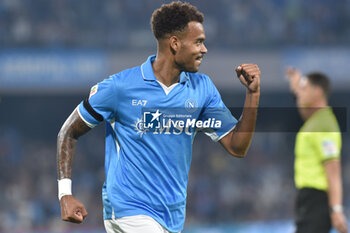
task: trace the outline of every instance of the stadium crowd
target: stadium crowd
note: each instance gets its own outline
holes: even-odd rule
[[[40,0],[1,0],[0,5],[0,44],[12,47],[24,46],[51,47],[103,47],[107,49],[148,48],[154,45],[153,37],[150,30],[149,19],[154,9],[158,7],[160,3],[170,1],[146,0],[131,1],[123,0],[87,0],[83,2],[75,0],[54,0],[50,1]],[[206,15],[205,23],[208,46],[214,46],[228,48],[246,45],[257,47],[261,46],[306,45],[345,44],[350,38],[350,31],[348,27],[350,20],[350,2],[346,0],[333,1],[329,0],[314,0],[310,1],[294,0],[244,0],[232,1],[228,0],[210,1],[194,1],[189,1],[196,5]]]
[[[63,95],[51,96],[41,96],[5,94],[0,94],[0,232],[40,231],[42,229],[61,232],[78,226],[61,222],[59,203],[57,196],[56,151],[56,137],[62,122],[86,94],[77,93],[71,98],[67,98]],[[218,223],[235,221],[292,219],[295,190],[293,180],[293,148],[295,133],[277,132],[259,132],[255,134],[252,146],[244,160],[232,158],[218,145],[202,134],[198,135],[194,143],[193,160],[188,187],[187,224]],[[150,30],[149,19],[153,11],[160,3],[170,1],[146,0],[84,0],[84,2],[76,0],[0,0],[0,45],[2,49],[10,48],[49,49],[102,48],[117,51],[125,49],[144,49],[153,48],[155,42]],[[290,45],[347,45],[350,40],[350,0],[312,0],[308,1],[296,0],[238,0],[196,1],[188,1],[194,3],[205,15],[205,25],[207,36],[207,44],[209,48],[236,48],[244,46],[265,48]],[[102,212],[101,189],[104,178],[104,128],[102,124],[79,141],[73,169],[73,192],[86,205],[89,215],[81,228],[102,228]],[[344,179],[344,207],[350,206],[350,179]],[[343,177],[350,177],[350,159],[343,153]],[[350,153],[349,135],[345,131],[343,141],[343,152]],[[334,103],[342,103],[346,106],[345,100],[349,99],[349,92],[336,98]],[[278,97],[273,99],[284,106],[280,101],[283,94],[289,98],[288,93],[278,93]],[[224,93],[225,99],[234,99],[230,93]],[[295,106],[292,101],[289,106]],[[230,104],[234,106],[240,102]]]

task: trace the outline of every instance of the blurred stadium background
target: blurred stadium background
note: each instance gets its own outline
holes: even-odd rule
[[[61,222],[57,196],[56,153],[56,136],[65,119],[80,101],[88,95],[90,87],[107,76],[123,69],[141,64],[157,48],[148,21],[154,9],[169,1],[149,0],[0,0],[0,232],[92,232],[97,233],[104,232],[102,219],[101,188],[104,178],[104,125],[99,126],[79,141],[73,172],[73,192],[87,207],[89,215],[83,224],[77,225]],[[331,77],[334,86],[330,104],[345,109],[339,116],[343,126],[343,152],[344,203],[348,218],[350,215],[350,147],[347,123],[349,119],[345,114],[349,105],[350,93],[349,65],[350,61],[350,0],[264,0],[226,0],[206,1],[192,0],[195,5],[205,14],[206,44],[209,50],[199,71],[209,75],[220,90],[225,103],[230,107],[243,107],[244,89],[234,77],[233,68],[242,63],[252,62],[258,64],[262,71],[262,84],[261,107],[279,109],[293,108],[295,104],[284,77],[284,68],[290,64],[306,72],[317,70],[322,71]],[[293,115],[287,120],[282,116],[270,116],[263,111],[259,114],[258,129],[247,157],[243,160],[231,158],[220,147],[205,136],[199,134],[195,141],[188,193],[187,219],[184,233],[222,233],[226,232],[263,233],[293,232],[293,211],[295,192],[293,180],[293,148],[295,133],[300,122],[295,110]],[[293,125],[292,130],[287,130],[285,125]]]

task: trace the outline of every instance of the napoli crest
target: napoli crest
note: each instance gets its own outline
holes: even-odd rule
[[[188,112],[192,113],[196,111],[198,108],[198,103],[195,99],[191,98],[190,98],[186,100],[185,103],[185,108]]]

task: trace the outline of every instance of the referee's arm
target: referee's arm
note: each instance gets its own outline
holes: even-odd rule
[[[340,160],[332,160],[324,162],[324,165],[328,181],[329,186],[328,195],[330,209],[331,213],[330,214],[332,225],[334,227],[341,233],[345,233],[348,232],[348,228],[345,216],[343,212],[342,205],[342,188],[341,167]]]

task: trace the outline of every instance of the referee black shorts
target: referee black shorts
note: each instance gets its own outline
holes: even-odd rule
[[[331,229],[330,210],[329,212],[328,196],[326,192],[310,188],[303,188],[298,190],[296,204],[296,225],[297,229],[296,233],[329,233]]]

